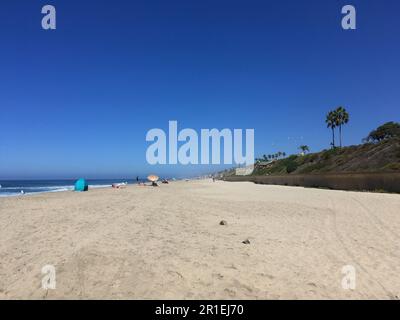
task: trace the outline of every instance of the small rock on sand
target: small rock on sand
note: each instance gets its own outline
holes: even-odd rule
[[[250,244],[250,243],[249,239],[247,239],[241,242],[244,244]]]
[[[227,225],[227,221],[223,220],[221,220],[219,224],[222,225]]]

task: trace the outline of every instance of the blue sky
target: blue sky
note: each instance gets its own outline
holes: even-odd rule
[[[350,1],[327,0],[237,1],[150,1],[70,1],[13,1],[3,1],[0,8],[0,179],[74,178],[81,175],[89,178],[128,177],[154,172],[167,175],[195,174],[216,169],[205,166],[163,166],[154,168],[146,164],[145,153],[149,144],[145,140],[146,131],[157,127],[167,129],[169,120],[177,120],[180,128],[255,128],[255,155],[280,151],[295,153],[299,144],[308,144],[313,152],[330,146],[331,133],[323,123],[327,111],[339,105],[345,106],[350,114],[350,122],[343,130],[345,145],[360,143],[370,130],[387,121],[399,121],[400,81],[400,3],[394,0]],[[341,7],[351,3],[357,8],[357,31],[344,31],[341,27]],[[57,31],[44,31],[41,27],[41,6],[51,4],[57,8]]]

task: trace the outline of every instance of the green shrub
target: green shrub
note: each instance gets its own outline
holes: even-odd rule
[[[340,149],[338,148],[332,148],[332,149],[324,151],[322,154],[322,159],[325,160],[329,160],[331,157],[341,153]]]
[[[293,161],[294,162],[291,162],[286,165],[286,169],[287,173],[291,173],[297,170],[298,166],[298,164],[297,163]]]
[[[301,170],[300,173],[311,173],[315,171],[319,171],[325,167],[326,166],[322,163],[317,163],[308,166]]]

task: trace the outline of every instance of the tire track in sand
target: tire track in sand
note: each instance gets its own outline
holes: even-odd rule
[[[383,290],[390,299],[395,299],[395,295],[391,292],[373,275],[368,270],[360,261],[356,256],[353,249],[348,244],[349,240],[348,242],[345,238],[340,232],[338,227],[337,216],[337,207],[333,199],[329,197],[328,199],[331,204],[329,209],[327,209],[331,212],[330,216],[332,220],[333,231],[335,236],[338,240],[340,242],[341,246],[346,253],[355,264],[357,264],[360,269],[374,282]],[[365,251],[365,248],[357,243],[358,248]]]

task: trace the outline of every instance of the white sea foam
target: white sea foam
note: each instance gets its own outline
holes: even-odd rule
[[[71,190],[75,187],[70,185],[66,185],[64,186],[44,186],[40,187],[32,186],[24,187],[26,186],[16,187],[3,187],[2,190],[33,190],[37,189],[41,190],[50,189],[48,190],[57,189],[64,189]]]
[[[33,186],[25,187],[10,187],[2,188],[2,192],[0,193],[0,197],[24,196],[28,195],[45,193],[54,192],[59,192],[70,191],[74,190],[74,186],[72,185],[66,185],[64,186],[45,186],[37,187]],[[110,184],[105,184],[103,185],[88,185],[89,189],[105,188],[113,186]],[[21,193],[20,189],[24,191],[24,193]],[[33,190],[41,190],[39,191],[31,191]]]
[[[105,188],[113,186],[110,184],[108,185],[89,185],[89,189],[92,188]]]

